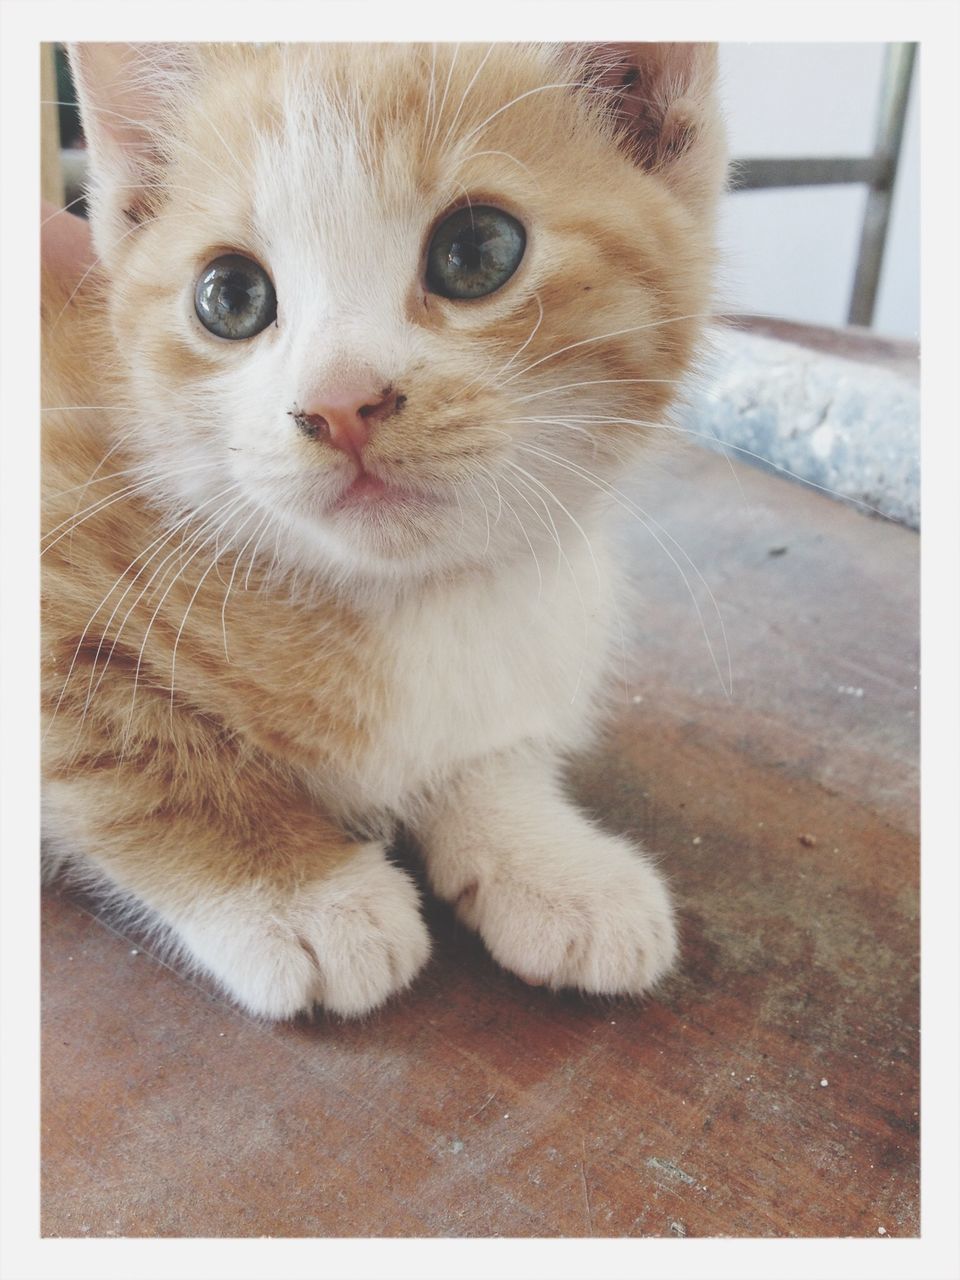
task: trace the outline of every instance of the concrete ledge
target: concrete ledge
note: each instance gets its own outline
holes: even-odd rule
[[[915,381],[892,369],[757,334],[717,326],[711,333],[711,354],[706,375],[691,391],[679,422],[703,444],[769,470],[783,472],[915,529],[920,523],[919,439],[920,423],[919,394]]]

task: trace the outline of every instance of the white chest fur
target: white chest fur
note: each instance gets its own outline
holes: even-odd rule
[[[615,614],[612,603],[613,583],[609,564],[597,538],[592,554],[568,549],[566,562],[543,562],[540,577],[531,560],[495,577],[479,578],[402,604],[392,614],[380,633],[381,661],[388,674],[386,707],[375,742],[345,770],[337,785],[341,798],[353,812],[385,808],[402,815],[405,801],[425,785],[470,759],[526,741],[538,741],[558,749],[584,743],[596,718],[598,685],[606,665]]]

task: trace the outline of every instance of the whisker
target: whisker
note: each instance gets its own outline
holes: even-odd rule
[[[54,533],[59,535],[41,549],[41,557],[64,537],[71,533],[84,522],[116,502],[144,491],[155,489],[159,483],[174,476],[220,466],[221,463],[210,461],[146,476],[143,480],[123,487],[119,490],[102,498],[46,531],[43,535],[43,539],[50,538]],[[61,492],[69,493],[69,489]],[[60,495],[48,495],[54,497]]]
[[[533,339],[537,332],[544,318],[544,311],[541,299],[538,294],[534,293],[533,295],[537,303],[539,310],[538,318],[526,340],[518,349],[514,354],[493,376],[495,381],[501,377],[509,367],[522,353]]]
[[[184,549],[185,540],[188,546],[219,515],[222,508],[205,518],[189,540],[185,539],[163,558],[126,612],[117,630],[95,688],[93,682],[100,656],[114,619],[127,596],[151,563],[176,535],[195,520],[199,507],[182,518],[168,531],[155,540],[131,562],[98,607],[84,631],[76,652],[80,652],[87,631],[100,610],[129,571],[144,554],[156,548],[127,586],[114,607],[102,631],[91,670],[81,727],[92,700],[103,681],[128,620],[155,580],[167,564]],[[239,482],[230,486],[202,505],[207,506],[240,487]]]
[[[180,526],[175,526],[173,530],[165,533],[137,555],[125,568],[111,586],[90,617],[84,628],[71,660],[59,697],[50,720],[50,727],[56,718],[70,682],[78,658],[83,647],[83,643],[96,617],[128,573],[142,556],[160,543],[161,545],[169,540],[175,533]],[[103,643],[103,636],[98,647],[96,658],[98,656]],[[116,609],[111,617],[105,630],[109,629],[109,623],[115,615]],[[145,564],[149,565],[152,555]],[[120,602],[121,604],[124,597],[122,596]]]
[[[96,481],[97,474],[107,461],[130,437],[134,433],[135,427],[119,437],[100,459],[88,478],[86,484],[78,487],[84,490]],[[116,473],[112,478],[118,478],[125,474],[133,474],[133,469],[126,469],[125,472]],[[75,491],[75,486],[65,492]]]
[[[640,429],[656,429],[671,433],[693,437],[749,457],[803,485],[850,503],[886,520],[890,520],[889,515],[881,509],[853,496],[811,480],[783,466],[760,454],[727,440],[715,433],[705,433],[673,423],[651,421],[633,418],[602,415],[577,414],[575,420],[600,425],[606,424],[630,426]]]
[[[145,479],[152,476],[160,483],[172,476],[183,473],[184,469],[174,469],[158,472],[149,470],[149,464],[144,463],[113,473],[97,476],[97,470],[134,431],[127,433],[113,446],[106,452],[89,478],[85,481],[62,490],[52,491],[43,495],[43,501],[48,502],[80,490],[88,488],[93,484],[98,484],[126,476],[135,475],[142,475]],[[221,465],[211,461],[210,463],[196,464],[204,466]],[[53,533],[55,528],[46,532]],[[83,513],[77,511],[76,516]]]
[[[113,184],[115,190],[151,191],[164,192],[173,190],[182,191],[195,196],[205,201],[212,198],[225,210],[232,210],[233,206],[228,201],[218,200],[210,191],[204,191],[182,184],[165,181],[159,182],[121,183]],[[40,225],[41,229],[62,214],[67,212],[75,205],[88,199],[88,192],[84,192],[42,219]]]
[[[128,229],[110,245],[110,251],[115,250],[124,240],[161,220],[172,218],[195,217],[191,211],[168,211],[144,219]],[[56,331],[64,315],[76,297],[81,288],[93,271],[101,265],[105,256],[101,254],[96,257],[85,270],[50,326],[50,333]]]
[[[223,639],[225,662],[230,663],[227,640],[226,619],[226,609],[231,590],[243,555],[249,545],[257,536],[264,521],[268,522],[270,518],[269,513],[265,513],[263,520],[254,530],[250,537],[237,554],[224,596],[221,608],[221,623]],[[250,562],[252,563],[256,553],[256,548]]]
[[[436,93],[436,43],[431,43],[431,56],[430,79],[428,87],[428,91],[427,112],[430,125],[435,127]]]
[[[236,515],[237,503],[233,507],[213,535],[215,540],[214,554],[209,564],[200,577],[189,600],[180,623],[174,642],[171,658],[170,675],[170,708],[172,716],[174,707],[175,687],[175,670],[178,647],[188,616],[204,582],[219,560],[219,534],[225,526]],[[250,515],[241,523],[238,533],[242,532],[257,513],[257,508],[248,497],[241,501],[240,510],[244,504],[252,508]]]
[[[474,137],[484,129],[497,117],[521,101],[538,93],[556,89],[587,87],[583,81],[567,81],[537,86],[518,95],[487,116],[485,120],[464,136],[460,145],[466,145]]]
[[[480,470],[493,486],[499,502],[497,514],[494,523],[498,524],[502,515],[502,500],[498,484],[496,478],[490,470],[482,464],[477,464]]]
[[[724,621],[715,597],[699,568],[671,534],[648,513],[614,486],[561,456],[535,446],[521,445],[519,448],[580,476],[602,492],[609,494],[616,503],[635,516],[644,526],[678,570],[690,595],[704,634],[710,656],[725,696],[733,698],[733,686],[732,661]],[[689,565],[709,596],[717,618],[726,654],[727,676],[725,681],[714,651],[696,595],[680,563],[657,534],[656,529],[673,544]]]
[[[589,639],[589,621],[586,606],[576,574],[562,546],[561,541],[554,525],[557,541],[558,549],[569,571],[574,588],[581,606],[583,623],[583,644],[580,664],[570,702],[575,702],[581,686],[586,662],[586,656]],[[597,577],[598,586],[602,592],[602,579],[590,540],[580,524],[553,492],[543,483],[512,460],[505,460],[508,466],[545,493],[561,510],[580,533],[584,540]],[[546,500],[542,499],[545,509],[549,512]],[[520,483],[527,484],[522,479]]]
[[[515,509],[507,499],[503,498],[503,503],[515,518],[526,541],[534,561],[538,578],[538,594],[537,598],[538,604],[542,599],[543,588],[544,582],[540,562],[526,528]],[[546,523],[522,492],[507,477],[501,476],[502,481],[506,484],[526,503],[549,532],[549,528]]]
[[[592,442],[593,457],[596,458],[599,443],[596,433],[574,424],[574,420],[569,418],[544,418],[522,417],[506,421],[520,423],[529,422],[555,426],[584,435]],[[576,421],[590,421],[592,425],[630,425],[642,429],[640,420],[630,420],[614,419],[599,415],[591,418],[578,417]],[[741,481],[728,455],[722,455],[744,503],[746,506],[746,498]],[[604,442],[604,447],[625,464],[631,461],[615,443],[608,438]],[[670,433],[680,429],[669,423],[650,423],[642,423],[643,430],[658,429]],[[718,443],[722,443],[714,436]]]
[[[71,530],[66,526],[77,527],[88,518],[114,502],[128,496],[149,485],[149,480],[145,479],[126,486],[98,500],[89,506],[80,510],[43,533],[42,539],[49,538],[61,530],[65,531],[43,548],[42,554],[49,550]],[[86,486],[76,486],[81,488]]]
[[[688,379],[652,378],[603,378],[579,381],[546,388],[516,397],[516,402],[523,402],[562,391],[597,385],[622,384],[664,384],[679,385],[684,383]]]
[[[133,712],[144,654],[151,630],[163,605],[176,583],[196,557],[220,531],[222,523],[214,532],[201,542],[177,571],[161,596],[149,620],[138,654],[134,676],[133,687],[127,724],[132,721]],[[228,503],[224,517],[224,521],[231,519],[238,506],[248,500],[242,495]],[[195,534],[191,541],[195,541],[201,530],[217,518],[217,514],[224,514],[222,508],[220,513],[214,513]]]
[[[542,188],[542,184],[531,169],[513,155],[503,150],[487,149],[478,151],[471,151],[456,162],[455,169],[460,167],[473,159],[488,156],[496,156],[505,158],[513,162],[519,167],[534,181],[538,188]]]
[[[462,544],[465,531],[465,515],[458,488],[454,485],[453,492],[457,502],[460,513],[461,520],[458,538],[458,545]]]
[[[521,478],[520,482],[538,501],[544,509],[543,516],[539,511],[516,485],[502,477],[527,504],[551,538],[557,549],[557,561],[555,573],[558,577],[565,560],[565,555],[557,526],[547,503],[530,485]],[[505,459],[513,470],[513,464]]]
[[[587,548],[598,585],[602,589],[603,581],[599,565],[595,557],[590,539],[580,524],[568,509],[544,483],[512,461],[511,466],[520,472],[539,488],[543,489],[581,534]]]
[[[84,192],[42,219],[40,225],[41,229],[47,225],[53,220],[62,214],[69,211],[74,205],[81,203],[86,199],[86,193]]]
[[[244,591],[249,590],[250,576],[254,566],[259,549],[260,544],[268,531],[270,526],[269,521],[255,546],[251,555],[244,582]]]
[[[890,514],[862,500],[809,479],[767,458],[744,447],[733,443],[716,436],[671,424],[670,429],[679,433],[719,444],[725,449],[729,449],[760,462],[778,472],[806,486],[855,505],[890,522]]]
[[[452,75],[458,58],[460,47],[459,42],[455,47],[447,75],[442,98],[438,107],[435,122],[427,145],[432,149],[436,143],[439,126],[449,91]]]
[[[155,548],[119,597],[102,629],[88,679],[87,692],[80,724],[81,729],[93,699],[105,677],[128,619],[156,576],[176,553],[176,549],[161,561],[141,592],[125,614],[97,678],[100,655],[108,639],[111,625],[124,601],[140,577],[181,530],[190,523],[192,516],[187,516],[149,545],[141,555]],[[79,653],[88,630],[100,610],[123,580],[139,556],[124,571],[114,584],[91,618],[84,630],[75,655]],[[71,676],[68,670],[67,683]],[[98,681],[94,687],[94,678]]]
[[[487,62],[495,47],[495,43],[491,43],[487,51],[466,87],[459,103],[457,109],[440,146],[445,147],[449,141],[461,113],[472,88]]]
[[[687,315],[668,317],[628,327],[576,341],[554,351],[542,357],[517,371],[501,385],[505,386],[534,368],[569,351],[631,333],[638,332],[671,324],[697,319],[710,319],[708,313],[692,313]]]
[[[492,534],[489,511],[475,482],[471,479],[469,482],[480,503],[484,513],[486,522],[486,538],[484,547],[481,556],[485,557],[489,549]]]
[[[152,552],[119,599],[102,633],[95,656],[88,689],[88,693],[84,709],[84,718],[90,703],[92,681],[103,645],[113,619],[133,585],[166,544],[175,536],[177,532],[194,518],[194,513],[190,513],[168,530],[155,539],[130,562],[115,581],[96,608],[86,624],[73,654],[59,697],[44,735],[45,737],[56,718],[65,696],[85,639],[98,614],[140,558]],[[136,601],[122,622],[104,668],[105,672],[126,622],[126,618],[135,606]],[[224,496],[220,493],[217,498]],[[100,680],[96,687],[99,688]],[[96,688],[91,693],[95,694]]]
[[[599,443],[597,433],[564,418],[523,416],[515,418],[505,419],[504,423],[517,424],[529,424],[547,426],[557,426],[585,437],[590,443],[595,457]],[[538,438],[543,433],[537,433]]]
[[[115,110],[88,104],[86,110],[93,114],[108,116],[132,126],[148,137],[161,144],[168,138],[168,132],[161,126],[153,125],[149,121],[129,116]],[[177,141],[178,147],[204,164],[214,175],[219,183],[228,182],[237,196],[242,199],[246,195],[237,183],[215,166],[211,158],[185,142],[180,136]],[[141,184],[124,184],[135,189],[142,189],[154,186],[162,190],[167,186],[166,182],[148,183]],[[40,104],[75,108],[75,103],[44,99]],[[142,149],[139,144],[132,144],[128,149]],[[225,201],[223,207],[229,207]],[[150,60],[144,56],[145,62]]]

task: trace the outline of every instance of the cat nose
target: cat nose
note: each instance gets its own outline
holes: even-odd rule
[[[372,391],[368,386],[347,385],[335,388],[327,388],[295,416],[299,427],[312,438],[325,440],[334,447],[359,459],[370,439],[377,424],[391,415],[397,409],[398,397],[392,386],[381,392]]]

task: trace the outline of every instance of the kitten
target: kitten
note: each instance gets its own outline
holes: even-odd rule
[[[637,847],[596,827],[564,796],[558,769],[596,730],[614,641],[617,568],[605,542],[612,481],[636,460],[693,358],[710,297],[714,213],[725,165],[710,45],[548,46],[86,46],[70,51],[89,146],[91,226],[99,264],[72,297],[45,282],[43,649],[44,823],[50,867],[74,866],[161,926],[183,954],[253,1014],[284,1019],[319,1003],[339,1015],[363,1015],[409,984],[429,956],[415,885],[386,853],[399,821],[415,832],[432,889],[480,934],[495,959],[529,982],[610,994],[645,992],[669,968],[676,951],[674,914],[662,876]]]

